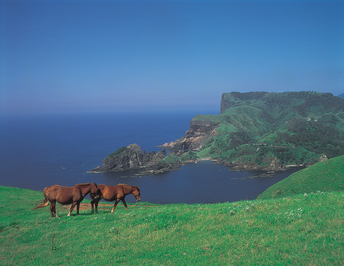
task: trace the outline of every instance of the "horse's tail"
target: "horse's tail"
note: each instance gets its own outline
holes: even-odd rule
[[[46,187],[43,191],[44,196],[45,198],[42,203],[38,204],[37,206],[33,208],[33,210],[38,208],[42,208],[48,206],[49,202],[48,197],[49,192],[47,190],[48,188]]]

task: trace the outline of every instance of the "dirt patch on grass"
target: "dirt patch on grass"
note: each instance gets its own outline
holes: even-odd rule
[[[98,209],[100,209],[105,210],[110,208],[110,209],[115,205],[113,204],[99,203],[98,205]],[[89,203],[81,203],[80,206],[79,210],[81,211],[90,210],[91,210],[91,204]],[[72,205],[63,205],[63,208],[65,208],[69,210],[71,206]],[[73,209],[76,210],[76,207]],[[116,208],[119,207],[118,205]]]
[[[98,206],[98,210],[111,210],[114,205],[114,202],[113,204],[109,203],[99,203]],[[79,210],[82,211],[91,210],[91,204],[89,203],[81,203],[80,206]],[[151,207],[157,207],[159,206],[151,205],[132,205],[128,206],[129,209],[132,208],[142,207],[146,208]],[[120,208],[125,208],[123,204],[118,204],[116,208],[116,209]],[[63,208],[70,209],[71,205],[62,205]],[[73,211],[76,210],[76,207],[75,207]]]

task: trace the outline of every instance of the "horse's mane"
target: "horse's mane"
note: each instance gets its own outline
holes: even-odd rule
[[[130,188],[131,189],[136,187],[138,186],[134,186],[122,183],[117,184],[120,185],[121,185],[125,188]]]
[[[134,186],[132,186],[127,184],[121,183],[117,184],[120,185],[121,185],[126,188],[130,188]]]
[[[76,184],[76,186],[87,186],[91,184],[89,183],[79,183],[81,184]]]

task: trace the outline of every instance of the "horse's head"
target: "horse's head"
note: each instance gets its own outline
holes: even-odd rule
[[[140,190],[138,186],[136,186],[132,193],[134,196],[136,200],[137,201],[141,201]]]
[[[95,183],[92,183],[93,186],[92,187],[90,191],[90,196],[92,199],[96,199],[100,198],[102,194],[101,195],[101,190],[99,189]]]

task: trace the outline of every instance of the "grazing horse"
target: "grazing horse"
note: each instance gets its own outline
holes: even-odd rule
[[[90,196],[95,199],[98,199],[100,196],[100,191],[96,183],[87,183],[85,184],[78,184],[72,187],[67,187],[58,185],[54,185],[50,187],[46,187],[43,192],[45,198],[41,204],[37,205],[34,209],[45,207],[50,203],[51,203],[50,209],[51,213],[51,217],[54,217],[53,213],[58,217],[56,210],[56,202],[61,203],[59,204],[65,205],[72,204],[69,212],[67,216],[70,216],[73,209],[77,205],[77,215],[79,214],[79,210],[80,204],[86,195],[90,193]]]
[[[97,187],[99,188],[101,192],[101,196],[98,198],[92,198],[91,204],[92,208],[92,214],[94,211],[94,204],[95,206],[96,213],[98,213],[97,207],[99,202],[102,198],[107,201],[115,201],[115,203],[111,211],[111,214],[115,209],[120,200],[122,201],[126,209],[128,209],[125,199],[125,196],[132,193],[137,201],[141,201],[140,190],[138,186],[134,186],[123,184],[119,184],[115,186],[112,186],[101,184]]]

